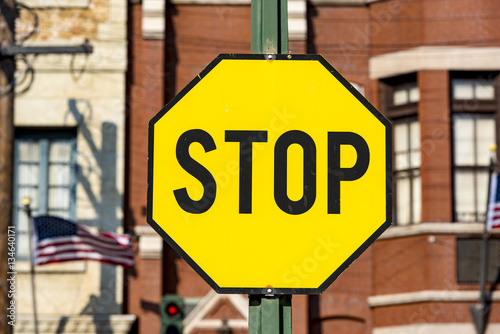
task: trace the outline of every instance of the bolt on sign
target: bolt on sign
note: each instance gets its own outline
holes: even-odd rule
[[[264,55],[234,55],[222,54],[217,57],[149,122],[148,222],[218,293],[279,294],[319,294],[327,288],[391,223],[391,124],[323,58],[317,55],[277,55],[269,58]]]

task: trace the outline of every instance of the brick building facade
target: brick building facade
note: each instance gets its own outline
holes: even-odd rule
[[[393,207],[393,225],[320,296],[293,296],[293,333],[475,333],[468,307],[478,303],[477,269],[472,268],[478,255],[477,241],[482,235],[486,202],[489,144],[498,141],[498,74],[500,70],[500,4],[494,0],[289,0],[290,52],[320,54],[350,81],[393,123],[394,140]],[[127,277],[126,312],[138,315],[138,333],[160,332],[160,319],[157,308],[162,294],[173,293],[183,296],[192,310],[185,322],[188,333],[215,333],[225,317],[235,333],[247,332],[241,322],[247,315],[241,307],[241,299],[213,295],[209,286],[155,234],[146,222],[147,122],[219,53],[250,53],[250,0],[143,0],[129,2],[129,58],[127,110],[127,169],[125,199],[126,227],[139,235],[136,270]],[[488,333],[500,331],[499,293],[492,291],[492,308]],[[490,277],[493,281],[498,269],[498,245],[493,234]]]

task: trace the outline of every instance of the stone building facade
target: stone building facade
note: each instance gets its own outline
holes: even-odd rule
[[[50,1],[26,0],[19,4],[16,22],[16,43],[25,46],[78,46],[87,42],[94,49],[91,54],[61,54],[17,55],[16,91],[14,116],[15,130],[14,171],[14,223],[17,235],[17,260],[16,323],[14,333],[34,333],[27,247],[27,220],[21,209],[21,199],[26,196],[31,197],[33,214],[52,214],[80,222],[96,230],[123,233],[123,207],[125,151],[125,110],[127,55],[127,2],[122,0],[58,0]],[[123,269],[91,261],[82,261],[53,264],[36,267],[35,283],[39,333],[128,333],[135,320],[135,315],[123,315]],[[43,170],[47,172],[47,176],[41,175]]]
[[[500,51],[500,4],[494,0],[289,0],[290,53],[321,54],[384,114],[392,121],[394,134],[393,197],[393,225],[320,296],[293,296],[293,333],[367,333],[384,334],[407,333],[475,333],[468,308],[478,302],[478,242],[482,234],[486,203],[489,144],[498,141],[498,130]],[[141,0],[129,4],[129,58],[127,130],[126,225],[139,235],[136,272],[128,277],[127,312],[138,315],[138,333],[151,333],[160,331],[160,319],[157,308],[163,293],[180,294],[193,309],[184,322],[188,333],[215,333],[225,317],[235,333],[247,331],[240,321],[248,316],[241,308],[241,300],[228,300],[227,296],[214,297],[208,285],[156,235],[146,222],[147,122],[219,53],[250,53],[251,13],[250,0]],[[499,295],[492,286],[489,334],[500,330]],[[498,234],[492,235],[489,279],[493,282],[498,271]]]

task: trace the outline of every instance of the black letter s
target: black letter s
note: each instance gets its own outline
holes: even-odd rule
[[[212,137],[205,131],[197,129],[187,131],[181,135],[177,143],[176,150],[176,156],[179,163],[186,171],[202,183],[204,190],[202,198],[196,202],[189,197],[186,188],[174,190],[174,195],[180,207],[187,212],[197,214],[203,213],[210,209],[215,200],[216,194],[216,183],[214,178],[210,172],[203,166],[192,158],[189,154],[189,148],[192,143],[197,142],[201,144],[207,153],[217,148]]]

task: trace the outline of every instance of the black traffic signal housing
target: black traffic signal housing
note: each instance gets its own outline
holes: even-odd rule
[[[182,334],[183,332],[184,306],[184,302],[183,298],[177,295],[164,295],[160,304],[161,326],[161,334]]]

